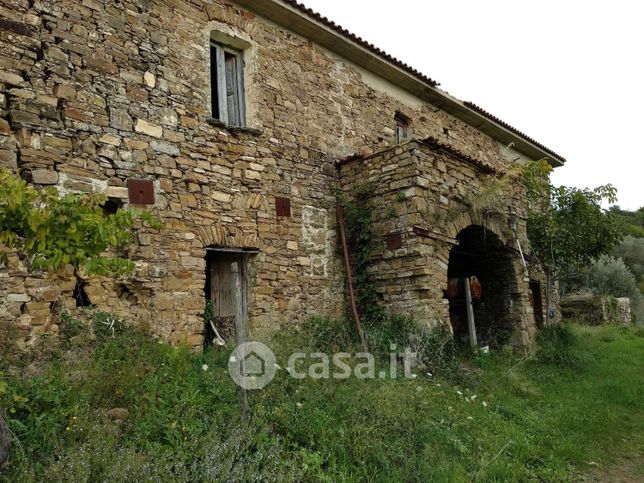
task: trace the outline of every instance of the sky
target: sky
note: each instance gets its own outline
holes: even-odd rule
[[[440,0],[299,0],[306,5],[403,61],[440,83],[440,88],[461,99],[473,102],[566,158],[566,166],[556,169],[552,177],[553,184],[585,188],[610,183],[618,189],[618,203],[622,208],[633,210],[644,205],[644,150],[639,146],[644,139],[644,122],[640,119],[644,112],[644,2],[637,0]]]

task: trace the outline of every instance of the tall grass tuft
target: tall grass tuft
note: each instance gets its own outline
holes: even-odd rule
[[[561,323],[547,326],[541,329],[537,336],[538,345],[537,358],[542,362],[560,367],[581,368],[584,363],[586,358],[580,345],[579,338],[570,325]]]

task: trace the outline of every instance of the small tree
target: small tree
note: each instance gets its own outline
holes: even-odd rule
[[[54,187],[37,189],[10,171],[2,168],[0,174],[0,263],[8,263],[8,252],[15,251],[25,262],[29,269],[43,269],[55,271],[68,264],[77,269],[83,268],[89,274],[118,276],[132,271],[134,263],[122,257],[109,256],[106,252],[123,248],[132,241],[135,223],[141,222],[157,228],[161,225],[149,212],[119,209],[113,214],[106,214],[102,207],[107,198],[102,194],[67,194],[61,197]]]
[[[609,184],[592,189],[581,189],[563,186],[555,187],[550,184],[549,177],[552,167],[544,160],[527,163],[523,175],[524,183],[527,189],[529,204],[527,229],[533,252],[542,264],[547,278],[546,306],[549,318],[550,312],[552,282],[557,279],[570,276],[611,250],[621,239],[620,230],[608,212],[600,207],[603,200],[613,204],[616,200],[616,189]]]

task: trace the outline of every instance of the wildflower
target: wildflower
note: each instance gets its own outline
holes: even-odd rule
[[[208,370],[209,366],[207,364],[203,364],[202,367],[202,369],[204,372]]]
[[[483,407],[487,407],[487,405],[488,405],[486,401],[482,401],[482,403]]]
[[[68,425],[68,427],[66,427],[66,431],[71,431],[71,429]]]
[[[477,395],[472,395],[470,399],[473,401],[473,400],[477,398]]]
[[[298,402],[296,402],[296,406],[297,408],[301,408],[303,405],[302,403]]]
[[[456,392],[459,396],[463,396],[463,392],[459,390],[456,391]]]
[[[468,416],[467,419],[468,420],[472,420],[475,419],[471,416]]]
[[[417,386],[416,389],[417,393],[418,392],[422,391],[422,387],[421,386]]]
[[[432,373],[428,372],[426,373],[428,377],[432,377]]]
[[[78,417],[74,416],[73,415],[72,420],[76,421],[74,420],[77,420],[77,418]]]

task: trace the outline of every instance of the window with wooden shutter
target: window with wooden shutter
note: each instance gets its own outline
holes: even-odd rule
[[[241,51],[233,49],[218,43],[211,42],[211,83],[212,117],[221,121],[227,125],[237,127],[245,126],[245,115],[243,69],[243,59]]]
[[[398,112],[397,112],[394,118],[395,122],[395,140],[397,144],[399,144],[411,138],[410,131],[410,121],[408,117]]]

